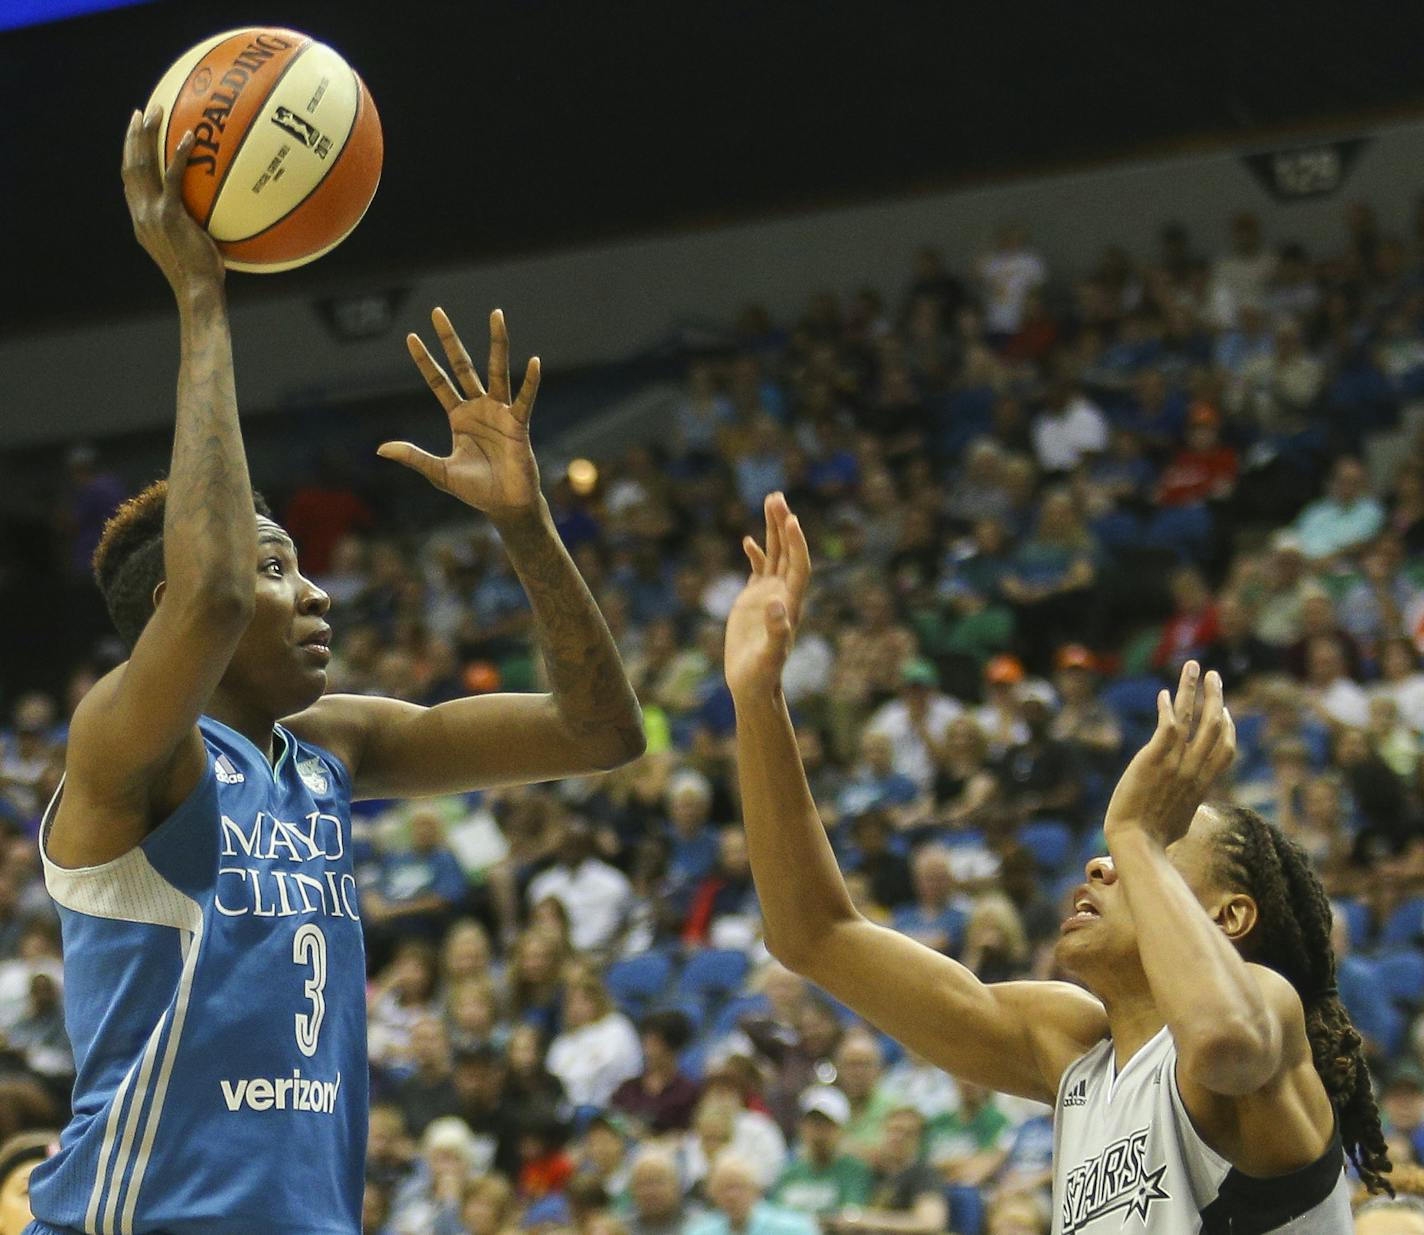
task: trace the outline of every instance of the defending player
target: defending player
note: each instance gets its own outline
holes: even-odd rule
[[[779,681],[809,579],[809,556],[801,528],[778,493],[767,500],[766,551],[746,539],[753,574],[729,617],[725,665],[737,712],[737,748],[748,842],[771,952],[908,1046],[961,1078],[1055,1105],[1054,1235],[1151,1232],[1155,1235],[1340,1235],[1351,1224],[1342,1143],[1372,1189],[1390,1169],[1358,1037],[1338,1001],[1329,938],[1330,906],[1302,851],[1249,811],[1200,804],[1234,755],[1234,733],[1218,675],[1187,665],[1174,702],[1162,691],[1156,733],[1124,772],[1104,820],[1110,856],[1091,861],[1058,945],[1058,962],[1089,989],[1058,982],[981,983],[967,968],[855,912],[805,782]]]
[[[129,660],[99,681],[73,716],[64,784],[41,829],[47,885],[60,907],[65,943],[67,1021],[78,1065],[73,1114],[59,1153],[32,1178],[33,1232],[354,1235],[359,1231],[367,1113],[364,954],[348,838],[351,798],[417,796],[562,777],[613,767],[642,751],[640,713],[600,614],[553,530],[526,429],[538,382],[537,360],[511,400],[503,319],[493,316],[488,394],[443,313],[435,325],[466,395],[463,399],[413,335],[411,354],[449,415],[453,449],[443,460],[396,442],[380,449],[493,520],[532,604],[552,693],[475,697],[425,709],[394,700],[323,695],[330,645],[326,595],[301,575],[292,541],[254,502],[238,425],[222,266],[210,240],[185,213],[178,193],[192,135],[185,137],[165,179],[155,165],[157,114],[133,117],[126,138],[123,179],[137,237],[166,275],[178,301],[182,343],[174,449],[168,482],[148,488],[114,516],[96,555],[96,573],[118,630],[133,649]]]

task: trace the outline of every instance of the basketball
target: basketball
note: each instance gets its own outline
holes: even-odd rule
[[[187,209],[212,235],[229,269],[269,274],[303,265],[332,250],[355,228],[375,194],[382,166],[383,142],[379,116],[364,82],[335,50],[303,34],[282,28],[251,27],[215,35],[189,49],[167,70],[147,103],[164,108],[159,133],[159,156],[165,169],[187,129],[196,135],[182,190]]]

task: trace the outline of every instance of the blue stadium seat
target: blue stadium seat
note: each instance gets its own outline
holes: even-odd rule
[[[949,1208],[949,1230],[958,1235],[982,1235],[985,1227],[986,1208],[983,1196],[977,1187],[966,1185],[949,1185],[946,1189],[946,1198]]]
[[[1155,675],[1117,679],[1104,685],[1099,696],[1101,700],[1123,722],[1155,722],[1157,713],[1157,695],[1164,685],[1163,681]]]
[[[649,952],[613,962],[606,971],[605,983],[610,994],[623,1009],[639,1010],[664,993],[672,976],[672,963],[666,955],[660,952]]]
[[[733,997],[723,1004],[713,1019],[709,1033],[710,1039],[718,1040],[733,1032],[744,1017],[765,1015],[770,1012],[770,1001],[765,995],[755,994]]]
[[[1212,531],[1212,519],[1210,511],[1204,502],[1186,506],[1160,508],[1150,519],[1144,536],[1148,546],[1174,552],[1183,560],[1195,560],[1202,556]]]
[[[697,999],[724,998],[737,992],[746,976],[750,964],[745,953],[731,949],[709,949],[691,953],[678,980],[678,994]]]
[[[1424,955],[1412,948],[1385,954],[1375,957],[1375,968],[1382,986],[1391,999],[1412,1007],[1419,1005],[1424,999]]]
[[[1379,934],[1379,945],[1382,950],[1416,943],[1424,934],[1424,898],[1415,897],[1407,900],[1394,910],[1384,924]]]
[[[1137,547],[1142,541],[1142,528],[1139,519],[1130,512],[1113,509],[1091,521],[1091,531],[1101,546],[1109,552]]]
[[[1056,872],[1065,866],[1073,855],[1074,835],[1067,823],[1055,820],[1032,820],[1022,825],[1018,832],[1018,839],[1032,854],[1040,871]]]
[[[1370,946],[1373,923],[1371,913],[1367,905],[1357,899],[1341,899],[1332,902],[1332,910],[1344,918],[1348,931],[1352,951],[1367,951]]]

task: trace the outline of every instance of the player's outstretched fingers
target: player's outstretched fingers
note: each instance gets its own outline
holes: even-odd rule
[[[804,532],[797,517],[793,515],[788,521],[786,530],[787,548],[787,563],[786,578],[791,597],[791,620],[794,625],[799,623],[801,609],[809,582],[811,570],[809,552]]]
[[[490,317],[490,347],[488,373],[490,395],[501,403],[508,405],[511,401],[508,361],[509,343],[507,328],[502,310],[494,309]]]
[[[1185,737],[1191,737],[1199,706],[1198,702],[1200,683],[1200,666],[1196,660],[1188,660],[1183,664],[1173,702],[1174,713]]]
[[[527,425],[537,396],[541,377],[541,363],[539,357],[531,357],[526,367],[526,372],[517,397],[512,407],[512,412],[521,424]]]
[[[1188,745],[1188,749],[1183,762],[1183,769],[1186,774],[1198,778],[1215,779],[1214,768],[1219,757],[1221,744],[1225,736],[1223,684],[1219,674],[1213,669],[1204,676],[1202,691],[1202,704],[1196,731]]]
[[[188,162],[195,140],[195,133],[191,130],[187,130],[179,142],[163,176],[164,195],[166,199],[181,205],[182,185]]]
[[[773,493],[767,496],[764,503],[766,526],[766,555],[770,573],[780,574],[782,564],[782,527],[777,506],[777,494]]]
[[[417,472],[442,491],[447,490],[447,465],[445,460],[430,454],[411,443],[403,441],[395,441],[382,444],[377,451],[378,456],[397,462]]]
[[[463,401],[443,369],[433,357],[418,335],[411,333],[407,335],[408,351],[424,379],[447,413],[451,412]]]
[[[749,561],[753,575],[760,576],[766,574],[768,569],[767,558],[752,536],[743,537],[742,546]]]
[[[439,306],[432,311],[432,322],[463,394],[471,400],[485,395],[485,389],[469,355],[445,311]]]

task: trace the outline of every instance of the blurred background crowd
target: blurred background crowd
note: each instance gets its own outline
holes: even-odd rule
[[[784,680],[811,786],[859,907],[994,980],[1054,976],[1053,943],[1085,861],[1103,849],[1099,823],[1116,775],[1152,727],[1156,692],[1192,656],[1223,672],[1242,748],[1226,795],[1259,811],[1310,851],[1335,902],[1341,995],[1367,1042],[1395,1163],[1424,1162],[1424,494],[1424,207],[1413,234],[1390,234],[1358,203],[1343,211],[1336,247],[1315,253],[1239,215],[1219,252],[1171,224],[1154,252],[1106,251],[1092,270],[1061,270],[1015,225],[962,268],[926,247],[896,297],[816,295],[794,322],[752,306],[690,356],[676,417],[642,445],[552,469],[545,479],[558,527],[606,615],[644,709],[649,751],[636,764],[598,778],[442,800],[358,803],[353,824],[368,950],[372,1104],[366,1235],[507,1235],[517,1229],[590,1235],[1043,1235],[1050,1229],[1051,1111],[952,1082],[767,957],[739,819],[730,698],[721,675],[722,624],[745,576],[739,545],[769,492],[782,490],[807,529],[816,569],[810,606]],[[391,535],[377,484],[330,455],[301,482],[269,495],[334,609],[332,688],[434,703],[470,692],[540,688],[529,611],[494,533],[474,521]],[[63,1026],[58,930],[40,876],[34,831],[62,768],[65,716],[116,651],[91,640],[62,693],[11,698],[0,743],[0,1136],[65,1121],[73,1064]],[[128,490],[92,447],[71,450],[57,527],[78,581],[105,517]]]

